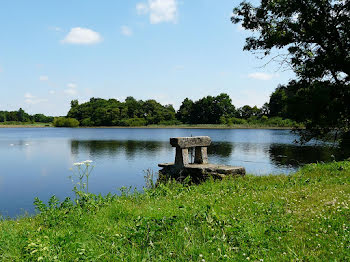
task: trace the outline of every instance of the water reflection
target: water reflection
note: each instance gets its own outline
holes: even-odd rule
[[[328,162],[336,159],[340,160],[345,158],[344,154],[338,149],[330,147],[320,146],[302,146],[291,144],[265,144],[218,142],[214,142],[208,148],[208,154],[212,159],[221,160],[227,163],[231,161],[237,161],[276,165],[277,166],[291,168],[295,169],[305,164],[317,162]],[[112,156],[124,155],[130,160],[134,160],[140,156],[157,157],[162,152],[168,152],[173,150],[171,146],[168,142],[145,141],[129,140],[124,141],[82,140],[71,140],[70,142],[72,155],[77,156],[82,153],[88,154],[93,158],[105,156],[114,157]],[[168,154],[169,158],[169,162],[173,161],[172,155]]]
[[[141,154],[145,154],[146,153],[151,156],[154,156],[164,148],[167,147],[167,143],[163,142],[149,141],[139,141],[135,140],[119,141],[87,140],[71,140],[71,151],[72,155],[78,155],[80,151],[86,152],[93,157],[107,155],[111,156],[121,154],[125,154],[128,158],[132,159],[136,157]]]
[[[322,146],[305,146],[289,145],[271,144],[269,150],[269,155],[272,162],[273,163],[279,166],[290,166],[296,168],[306,164],[318,162],[328,162],[334,160],[342,160],[346,158],[349,153],[338,148]]]
[[[159,171],[157,163],[174,162],[175,150],[169,143],[169,137],[209,135],[214,143],[208,148],[209,162],[238,166],[244,166],[249,174],[257,175],[287,173],[293,172],[302,165],[313,162],[328,161],[339,160],[349,157],[349,152],[320,145],[299,146],[292,143],[297,138],[287,130],[238,130],[192,129],[72,129],[61,128],[32,129],[19,129],[0,129],[0,213],[11,216],[21,215],[23,210],[34,212],[32,201],[36,196],[46,202],[53,194],[62,199],[72,194],[72,184],[68,178],[71,174],[70,169],[74,162],[90,159],[94,161],[95,168],[91,180],[91,193],[106,194],[124,186],[131,186],[140,189],[144,186],[144,175],[143,170],[151,169],[155,172]]]
[[[234,149],[234,145],[233,143],[225,142],[213,142],[208,148],[208,154],[211,155],[219,157],[229,157],[232,153]]]

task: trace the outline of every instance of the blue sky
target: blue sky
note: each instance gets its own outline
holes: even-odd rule
[[[0,110],[16,110],[21,107],[30,113],[43,113],[51,115],[65,115],[69,109],[71,100],[77,99],[81,102],[88,101],[90,97],[113,98],[123,100],[128,96],[133,96],[137,99],[155,99],[164,104],[173,104],[177,109],[186,96],[195,100],[208,95],[216,95],[223,92],[229,94],[237,107],[247,104],[260,106],[269,99],[269,95],[280,84],[287,83],[292,76],[291,72],[277,71],[279,64],[272,64],[262,67],[268,60],[258,60],[254,54],[242,50],[245,38],[249,34],[230,22],[230,15],[234,6],[241,1],[223,0],[135,0],[124,1],[106,0],[102,1],[92,0],[38,0],[34,1],[22,0],[2,0],[0,6],[0,92]]]

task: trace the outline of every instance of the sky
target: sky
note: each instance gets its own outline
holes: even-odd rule
[[[241,1],[229,0],[131,0],[126,1],[106,0],[34,0],[2,0],[0,4],[0,110],[18,110],[21,106],[28,114],[42,113],[55,116],[66,115],[70,107],[70,101],[76,99],[81,103],[88,101],[91,97],[114,98],[122,101],[129,95],[141,100],[154,99],[163,104],[173,104],[177,110],[186,97],[196,100],[208,95],[229,94],[236,108],[245,105],[260,106],[269,100],[269,96],[279,84],[286,84],[293,77],[292,72],[278,70],[280,66],[274,62],[264,66],[270,59],[260,60],[255,54],[243,50],[245,38],[251,34],[238,25],[232,24],[230,20],[233,8]]]

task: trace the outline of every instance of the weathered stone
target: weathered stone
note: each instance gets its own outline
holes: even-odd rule
[[[211,143],[210,137],[204,136],[200,136],[198,137],[188,137],[170,138],[170,144],[174,147],[176,147],[175,163],[159,164],[158,166],[163,168],[160,172],[159,180],[171,178],[181,181],[187,177],[190,176],[193,182],[198,183],[205,180],[209,177],[221,179],[227,176],[245,176],[245,169],[242,167],[238,167],[222,165],[209,164],[208,161],[207,148]],[[195,147],[195,155],[194,164],[189,163],[189,152],[188,148],[192,148]]]
[[[170,138],[170,144],[174,147],[187,148],[200,146],[198,147],[206,147],[210,145],[211,143],[211,138],[207,136],[198,136],[194,137],[184,137]]]
[[[188,164],[181,168],[173,163],[167,163],[163,164],[159,164],[158,166],[163,168],[160,172],[163,178],[171,178],[176,180],[181,181],[189,175],[194,183],[198,183],[205,180],[210,177],[216,178],[218,179],[222,179],[229,176],[244,176],[246,172],[244,167],[239,167],[222,165],[210,164]]]
[[[176,165],[181,166],[181,167],[186,165],[190,163],[189,162],[188,148],[184,148],[176,147],[175,164]]]
[[[208,158],[207,151],[207,147],[195,147],[195,158],[194,163],[199,164],[208,164]]]

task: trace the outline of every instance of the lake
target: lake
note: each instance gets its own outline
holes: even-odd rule
[[[145,183],[144,176],[144,171],[151,168],[155,173],[159,170],[157,163],[174,162],[175,150],[169,144],[169,137],[206,135],[212,138],[213,144],[208,150],[210,162],[232,165],[244,166],[248,173],[258,175],[289,173],[294,171],[304,164],[320,161],[330,161],[338,157],[338,151],[320,143],[303,146],[299,146],[293,143],[298,137],[288,130],[220,129],[150,129],[118,128],[102,129],[88,128],[84,129],[54,128],[0,128],[0,214],[5,217],[14,217],[25,213],[34,214],[33,199],[37,197],[46,202],[53,194],[62,200],[67,196],[73,196],[72,191],[73,185],[69,177],[73,173],[70,169],[75,162],[91,159],[95,167],[89,181],[89,191],[96,194],[117,193],[119,188],[123,186],[131,186],[141,190]]]

